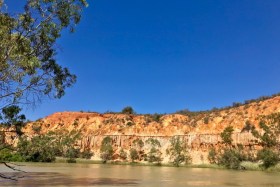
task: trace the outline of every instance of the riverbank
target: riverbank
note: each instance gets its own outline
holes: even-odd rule
[[[245,161],[241,162],[241,164],[242,170],[255,171],[263,171],[276,172],[280,172],[280,163],[279,163],[275,166],[265,169],[261,167],[261,163],[257,163]],[[113,161],[107,161],[105,164],[116,165],[124,165],[139,166],[143,166],[162,167],[177,167],[170,163],[160,163],[138,162],[133,162]],[[186,165],[181,165],[178,167],[195,168],[202,168],[219,169],[223,169],[228,170],[228,169],[222,166],[215,164],[188,164]],[[104,164],[102,160],[93,160],[77,158],[75,163],[84,164]],[[57,157],[55,162],[58,163],[67,163],[67,158]]]
[[[280,182],[280,173],[276,172],[250,171],[240,171],[221,169],[198,168],[176,167],[149,167],[129,165],[97,164],[79,164],[57,163],[32,163],[22,163],[20,168],[27,173],[19,173],[18,176],[24,178],[18,178],[18,181],[15,181],[0,179],[1,186],[42,186],[46,187],[63,186],[70,186],[74,187],[83,186],[90,186],[94,187],[99,186],[120,186],[124,187],[129,186],[137,186],[142,187],[153,186],[170,187],[168,186],[185,187],[191,187],[195,186],[200,187],[210,187],[217,186],[221,187],[238,186],[252,186],[256,187],[279,186]],[[11,172],[7,169],[6,175],[13,176],[15,172]]]

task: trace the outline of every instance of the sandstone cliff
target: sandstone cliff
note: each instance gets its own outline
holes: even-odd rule
[[[192,158],[192,162],[196,164],[208,162],[207,155],[211,147],[217,147],[221,145],[221,139],[219,135],[225,127],[230,125],[234,127],[233,144],[240,144],[252,148],[257,148],[258,144],[255,140],[251,133],[243,130],[246,122],[255,125],[257,129],[260,117],[274,113],[280,112],[280,95],[272,98],[261,101],[251,103],[237,107],[234,107],[222,110],[217,110],[191,115],[174,114],[162,115],[159,119],[155,119],[150,115],[109,114],[105,114],[82,112],[62,112],[56,113],[31,123],[27,124],[23,131],[30,136],[34,135],[39,128],[41,133],[45,133],[49,131],[55,131],[61,129],[65,129],[69,131],[74,130],[80,131],[82,135],[82,139],[79,143],[79,147],[91,149],[96,155],[91,159],[99,159],[99,150],[101,142],[104,137],[108,136],[113,137],[115,153],[117,154],[121,147],[127,152],[132,145],[132,141],[139,137],[144,141],[151,137],[158,139],[162,145],[161,149],[163,154],[164,162],[168,162],[168,158],[165,154],[165,150],[169,145],[169,141],[172,136],[181,136],[187,144]],[[148,149],[147,145],[144,149]]]

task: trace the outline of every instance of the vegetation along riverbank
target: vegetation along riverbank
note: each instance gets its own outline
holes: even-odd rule
[[[101,114],[93,112],[67,112],[57,113],[34,122],[23,122],[20,117],[20,110],[11,109],[15,112],[13,121],[23,124],[19,134],[16,128],[3,128],[1,135],[0,161],[46,162],[63,161],[71,163],[75,162],[146,165],[224,168],[246,170],[270,170],[279,171],[279,161],[280,97],[276,95],[271,97],[267,97],[242,104],[234,104],[230,107],[201,112],[180,111],[173,114],[136,114],[132,107],[126,107],[119,113],[107,113]],[[9,119],[9,109],[3,117]]]

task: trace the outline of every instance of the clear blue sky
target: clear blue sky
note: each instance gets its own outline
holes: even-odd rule
[[[65,33],[59,41],[60,50],[56,60],[68,68],[79,77],[77,83],[71,88],[67,90],[66,96],[59,100],[45,100],[34,110],[27,110],[26,114],[29,119],[36,119],[60,111],[91,111],[104,112],[108,110],[113,111],[119,111],[126,106],[131,106],[139,113],[170,113],[181,109],[202,110],[229,105],[233,102],[254,98],[264,95],[269,95],[280,91],[280,0],[142,0],[88,0],[90,5],[85,11],[82,20],[74,34]],[[10,0],[14,7],[19,5],[16,0]]]

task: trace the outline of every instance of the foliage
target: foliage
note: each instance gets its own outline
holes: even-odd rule
[[[68,158],[68,160],[72,160],[71,163],[76,157],[77,159],[80,153],[80,150],[76,149],[75,146],[76,142],[81,138],[80,133],[74,130],[70,132],[69,132],[66,130],[58,130],[54,132],[49,132],[48,135],[52,137],[54,139],[55,147],[55,154],[56,156],[60,156]]]
[[[203,118],[204,124],[208,124],[209,122],[209,117],[205,117],[204,120]]]
[[[136,114],[136,113],[132,107],[130,106],[128,106],[122,109],[121,113],[126,114]]]
[[[162,114],[155,113],[153,114],[145,114],[146,119],[147,123],[154,121],[159,123],[161,119],[161,117],[164,115]]]
[[[211,164],[216,164],[217,162],[217,153],[215,149],[213,148],[211,148],[208,154],[208,159]]]
[[[25,161],[23,157],[18,153],[14,152],[12,149],[8,148],[5,148],[1,150],[0,153],[0,162],[6,161],[7,162],[21,162]]]
[[[162,159],[161,158],[161,154],[160,150],[154,147],[152,147],[149,152],[148,154],[148,158],[147,156],[148,162],[154,163],[152,162],[160,163]]]
[[[83,150],[85,151],[80,152],[79,156],[80,158],[89,159],[95,154],[88,149]]]
[[[261,166],[265,168],[266,169],[272,166],[274,166],[278,163],[279,159],[279,154],[272,150],[268,148],[265,148],[259,151],[258,152],[258,156],[257,154],[258,159],[262,160],[263,162]]]
[[[122,148],[119,153],[119,155],[122,160],[126,160],[127,158],[127,154]]]
[[[232,105],[232,107],[237,107],[242,106],[242,103],[238,102],[233,102]]]
[[[170,159],[173,164],[174,165],[178,167],[181,163],[188,163],[190,160],[191,159],[187,151],[187,147],[185,143],[181,138],[177,136],[178,137],[172,137],[170,141],[170,146],[167,150],[167,154],[170,155]]]
[[[140,139],[138,138],[133,141],[133,146],[137,148],[138,151],[142,151],[141,150],[144,146],[144,142]]]
[[[263,150],[258,151],[257,158],[263,162],[261,166],[266,169],[277,164],[279,160],[279,140],[278,140],[280,133],[280,113],[274,113],[272,114],[267,116],[263,116],[260,121],[259,125],[261,129],[261,132],[257,131],[256,129],[252,130],[252,132],[253,136],[260,140],[260,144],[263,146]]]
[[[153,121],[158,122],[160,122],[160,120],[163,115],[164,114],[162,114],[155,113],[151,115],[153,120]]]
[[[260,128],[265,132],[263,134],[259,133],[255,128],[252,132],[253,136],[254,136],[260,140],[263,147],[267,147],[270,148],[274,147],[278,144],[277,139],[277,138],[279,135],[278,129],[276,127],[276,130],[274,129],[275,127],[272,126],[275,124],[270,124],[269,126],[263,121],[262,120],[259,124]]]
[[[159,149],[161,146],[160,142],[156,139],[150,138],[147,140],[146,139],[146,143],[151,145],[151,148],[148,154],[147,160],[149,161],[147,162],[155,162],[160,163],[162,159],[161,158],[161,153]]]
[[[79,149],[75,149],[74,147],[69,147],[66,152],[65,156],[68,158],[67,161],[69,163],[74,163],[76,162],[76,158],[78,158],[79,154]]]
[[[132,148],[130,150],[130,157],[132,161],[133,162],[138,159],[139,159],[138,151],[136,149]]]
[[[218,157],[218,164],[221,165],[222,165],[229,169],[240,169],[241,167],[240,165],[243,160],[245,159],[243,155],[238,151],[240,150],[234,149],[225,149],[222,154]]]
[[[243,102],[232,102],[234,103],[230,106],[227,106],[219,108],[214,107],[210,110],[200,111],[191,111],[187,109],[180,110],[175,112],[175,113],[184,115],[189,116],[195,116],[203,114],[210,114],[208,113],[213,112],[220,111],[232,108],[235,108],[244,105],[245,105],[249,106],[247,105],[254,102],[266,101],[264,100],[270,99],[277,96],[280,96],[280,93],[278,93],[268,96],[261,96],[255,99],[252,99],[246,100]],[[243,106],[245,107],[247,106]]]
[[[21,108],[17,106],[13,105],[6,107],[2,109],[2,116],[0,113],[0,120],[4,126],[9,127],[14,126],[17,134],[22,135],[21,129],[24,125],[24,123],[26,119],[25,115],[21,114],[18,114],[21,112]]]
[[[128,126],[131,126],[135,124],[131,121],[129,121],[125,124]]]
[[[112,139],[113,138],[111,138],[107,136],[108,137],[105,137],[102,141],[100,149],[100,156],[105,164],[107,161],[112,159],[113,154]]]
[[[157,139],[149,138],[149,139],[144,142],[148,144],[149,144],[154,147],[161,147],[161,145],[159,141]]]
[[[51,162],[55,160],[55,151],[56,147],[54,138],[52,136],[46,135],[42,135],[33,137],[30,141],[26,136],[20,138],[19,141],[17,148],[18,153],[27,161],[38,162]]]
[[[40,99],[42,95],[47,95],[59,98],[63,96],[66,88],[72,85],[75,81],[76,77],[70,73],[68,69],[62,67],[56,62],[55,57],[57,53],[56,44],[56,40],[60,37],[62,32],[66,27],[73,31],[74,27],[80,20],[82,10],[87,4],[85,0],[70,0],[66,1],[54,0],[44,1],[46,0],[28,0],[24,7],[24,11],[20,13],[15,13],[9,12],[3,0],[0,9],[0,36],[1,40],[0,49],[0,106],[8,106],[14,104],[33,104]]]
[[[225,144],[231,145],[233,140],[232,137],[231,137],[234,130],[232,126],[229,126],[225,128],[223,132],[222,132],[220,136],[221,136],[222,139]]]
[[[243,146],[239,144],[238,143],[237,148],[232,148],[232,143],[233,139],[232,138],[232,134],[234,130],[232,126],[227,126],[220,135],[224,144],[228,145],[230,147],[227,147],[218,151],[218,153],[213,149],[211,149],[209,153],[208,158],[211,163],[216,163],[225,167],[229,169],[240,169],[243,167],[239,164],[241,164],[241,162],[248,159],[243,150]]]
[[[36,123],[32,124],[32,131],[33,129],[34,133],[39,134],[40,134],[40,133],[42,129],[42,128],[41,124],[34,122]]]
[[[46,134],[42,135],[38,135],[31,138],[24,136],[20,138],[17,147],[17,151],[26,161],[39,162],[51,162],[55,160],[55,156],[62,156],[68,158],[68,160],[72,162],[78,157],[80,153],[79,149],[75,148],[75,143],[80,137],[79,133],[75,131],[68,132],[66,131],[59,131],[57,132],[50,132]]]
[[[68,69],[61,66],[57,63],[55,57],[57,53],[56,44],[56,40],[60,38],[62,31],[67,28],[74,32],[74,26],[79,23],[81,16],[82,8],[88,5],[86,0],[69,0],[65,1],[57,0],[27,0],[22,13],[10,12],[4,0],[0,0],[0,37],[1,41],[0,46],[0,108],[2,113],[1,120],[7,120],[3,123],[9,126],[13,125],[18,134],[22,136],[21,128],[25,119],[25,115],[18,115],[20,111],[19,106],[30,105],[34,105],[40,101],[42,97],[46,95],[55,98],[61,98],[65,93],[65,89],[75,83],[77,77],[70,73]],[[48,142],[49,137],[46,136],[42,137],[34,137],[39,139],[39,142],[33,141],[22,140],[23,145],[31,150],[22,151],[26,153],[26,157],[31,160],[44,161],[52,161],[53,157],[52,152],[45,155],[41,155],[46,151],[41,147],[41,143]],[[41,150],[34,150],[39,146]],[[0,174],[1,177],[8,178],[4,175]],[[45,146],[49,149],[49,144]]]
[[[247,131],[247,132],[255,130],[255,126],[248,121],[246,121],[245,125],[241,131],[241,133]]]

